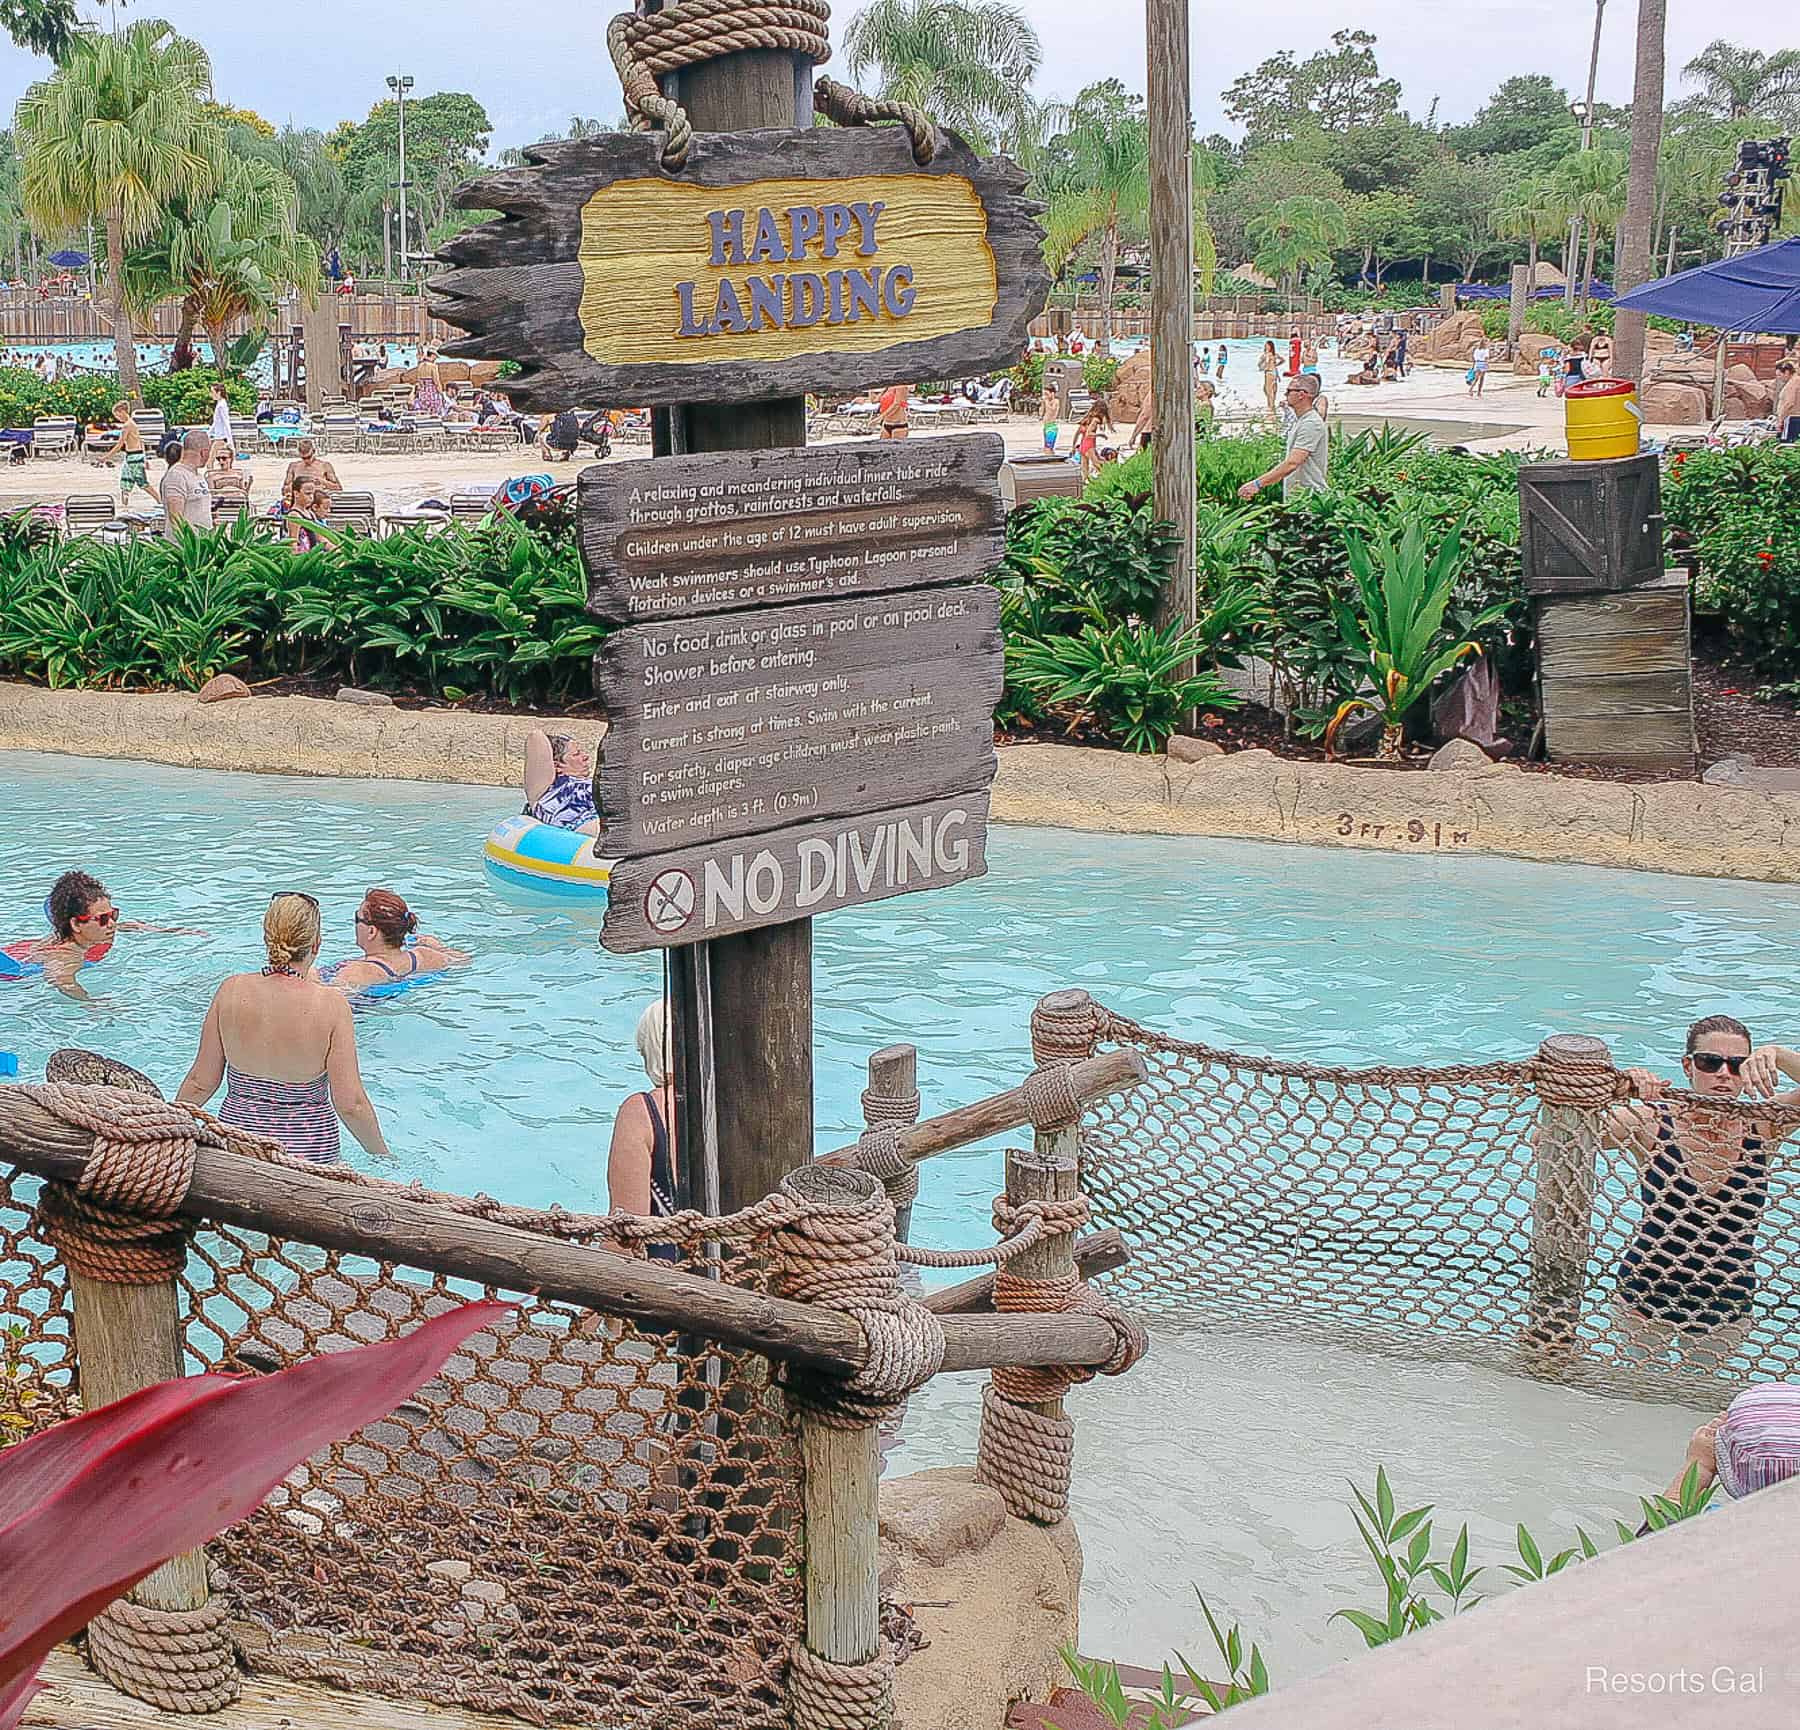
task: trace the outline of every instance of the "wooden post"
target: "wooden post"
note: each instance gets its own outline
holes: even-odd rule
[[[147,1285],[126,1285],[94,1280],[70,1270],[68,1278],[72,1299],[81,1395],[84,1408],[91,1411],[162,1381],[180,1378],[184,1375],[179,1288],[173,1280]],[[204,1553],[194,1550],[164,1562],[128,1593],[131,1603],[166,1612],[200,1609],[209,1597]]]
[[[866,1126],[873,1129],[887,1122],[909,1125],[918,1122],[921,1104],[917,1088],[916,1048],[908,1044],[898,1044],[879,1050],[868,1059],[868,1084],[862,1099]],[[909,1242],[913,1204],[909,1194],[917,1188],[916,1171],[911,1184],[904,1187],[909,1199],[899,1200],[893,1187],[888,1192],[895,1203],[897,1241]],[[900,1109],[882,1107],[882,1101],[894,1102]]]
[[[871,1664],[879,1655],[878,1486],[880,1467],[877,1426],[870,1424],[848,1429],[829,1426],[801,1409],[799,1439],[803,1468],[802,1502],[806,1531],[805,1644],[809,1652],[832,1664]],[[782,1190],[800,1200],[841,1200],[847,1191],[873,1196],[875,1180],[868,1175],[814,1166],[798,1169],[782,1179]],[[797,1696],[794,1713],[795,1730],[827,1730]]]
[[[1188,0],[1146,0],[1150,197],[1151,297],[1151,365],[1154,402],[1152,470],[1155,514],[1177,528],[1177,552],[1159,616],[1165,626],[1190,626],[1196,618],[1195,573],[1196,468],[1195,463],[1192,171],[1192,144]]]
[[[1517,348],[1524,328],[1528,298],[1532,287],[1529,265],[1514,265],[1512,269],[1508,337],[1516,359]]]
[[[813,1154],[812,933],[809,919],[711,941],[704,965],[710,983],[718,1170],[717,1207],[728,1214],[773,1193],[786,1173],[810,1161]],[[674,90],[697,133],[811,126],[810,67],[785,50],[754,50],[706,61],[679,74]],[[739,405],[688,404],[671,414],[672,448],[684,452],[800,446],[805,443],[805,400],[803,396]],[[673,1004],[686,1026],[692,1015]]]
[[[1540,1100],[1535,1145],[1535,1188],[1532,1223],[1530,1306],[1527,1341],[1534,1349],[1561,1356],[1576,1349],[1587,1274],[1597,1154],[1603,1135],[1606,1106],[1567,1102],[1570,1084],[1560,1079],[1557,1070],[1567,1070],[1578,1093],[1583,1073],[1612,1062],[1610,1050],[1600,1039],[1579,1035],[1555,1035],[1541,1044],[1538,1059],[1548,1072],[1537,1081]]]

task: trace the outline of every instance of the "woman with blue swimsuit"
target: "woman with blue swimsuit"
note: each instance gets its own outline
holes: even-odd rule
[[[524,786],[524,814],[540,822],[596,837],[603,831],[593,793],[593,758],[585,747],[571,735],[534,732],[527,738]]]
[[[386,888],[369,888],[355,915],[354,932],[362,955],[328,965],[319,972],[320,981],[352,995],[379,996],[398,994],[388,989],[429,977],[470,960],[469,955],[420,930],[418,917],[398,894]]]

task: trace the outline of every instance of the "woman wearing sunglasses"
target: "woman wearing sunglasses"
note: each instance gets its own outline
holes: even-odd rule
[[[313,968],[321,942],[320,904],[310,895],[290,891],[272,897],[262,925],[268,962],[259,972],[234,975],[220,985],[207,1012],[195,1061],[176,1096],[178,1101],[205,1106],[224,1081],[227,1091],[218,1115],[222,1121],[274,1140],[293,1156],[325,1165],[339,1160],[339,1119],[372,1156],[392,1158],[361,1079],[349,998],[317,981]]]
[[[1660,1359],[1675,1345],[1684,1358],[1716,1367],[1734,1353],[1750,1327],[1756,1288],[1756,1242],[1769,1196],[1770,1152],[1783,1133],[1770,1123],[1738,1111],[1710,1111],[1704,1104],[1666,1099],[1670,1084],[1648,1070],[1628,1070],[1640,1098],[1613,1108],[1609,1115],[1606,1143],[1631,1151],[1638,1169],[1642,1216],[1619,1264],[1615,1306],[1628,1360]],[[1689,1089],[1702,1100],[1737,1101],[1745,1091],[1753,1049],[1748,1029],[1731,1017],[1716,1014],[1694,1022],[1687,1035],[1682,1071]],[[1800,1096],[1783,1094],[1775,1102],[1785,1106]]]
[[[44,907],[53,933],[46,939],[25,939],[0,947],[0,980],[42,978],[67,995],[79,999],[88,995],[76,977],[83,967],[106,960],[120,932],[153,932],[178,935],[205,935],[197,932],[122,919],[105,886],[90,874],[76,870],[63,873],[52,886]]]

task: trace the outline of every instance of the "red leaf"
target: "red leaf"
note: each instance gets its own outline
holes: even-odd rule
[[[50,1430],[0,1454],[0,1709],[11,1709],[20,1678],[30,1676],[46,1653],[162,1562],[207,1540],[252,1512],[295,1466],[327,1444],[384,1415],[434,1375],[465,1337],[496,1322],[510,1307],[485,1301],[447,1312],[396,1341],[318,1356],[276,1374],[245,1379],[209,1376],[164,1383]]]
[[[0,1686],[0,1730],[12,1730],[21,1722],[24,1709],[44,1685],[35,1678],[35,1673],[27,1673],[16,1678],[12,1683]]]

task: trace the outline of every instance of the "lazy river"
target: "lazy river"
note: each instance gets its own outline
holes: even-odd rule
[[[837,914],[816,927],[817,1133],[821,1148],[855,1137],[867,1053],[899,1039],[915,1042],[927,1112],[997,1091],[1029,1068],[1027,1013],[1041,993],[1075,984],[1143,1022],[1214,1044],[1317,1061],[1433,1063],[1528,1054],[1548,1032],[1595,1032],[1620,1061],[1670,1068],[1693,1016],[1724,1008],[1767,1037],[1792,1040],[1791,944],[1800,889],[1463,857],[1405,857],[1233,842],[997,828],[982,882]],[[0,1043],[32,1078],[55,1047],[80,1044],[132,1062],[172,1092],[192,1057],[203,1009],[220,975],[260,963],[260,920],[272,890],[305,889],[324,903],[328,957],[351,951],[351,913],[369,885],[396,887],[474,965],[360,1017],[362,1071],[406,1177],[519,1202],[605,1205],[604,1154],[616,1105],[644,1082],[631,1041],[637,1014],[662,984],[658,960],[601,952],[592,918],[502,901],[482,877],[480,838],[511,802],[491,789],[217,774],[26,753],[0,753],[0,942],[38,933],[49,881],[74,865],[102,876],[126,918],[203,929],[207,938],[127,933],[114,957],[82,974],[93,1000],[76,1003],[40,986],[0,986]],[[1075,1503],[1089,1558],[1083,1644],[1144,1663],[1179,1645],[1198,1661],[1206,1643],[1191,1585],[1259,1638],[1279,1679],[1353,1650],[1355,1636],[1324,1624],[1330,1608],[1373,1601],[1343,1488],[1385,1462],[1403,1499],[1436,1501],[1491,1559],[1519,1519],[1565,1544],[1578,1520],[1604,1533],[1678,1463],[1693,1413],[1552,1389],[1489,1372],[1372,1360],[1306,1343],[1161,1333],[1143,1371],[1081,1391]],[[914,1237],[943,1246],[986,1244],[1001,1152],[993,1145],[937,1159],[925,1171]],[[892,1460],[898,1471],[972,1458],[978,1385],[945,1379],[916,1402]]]

